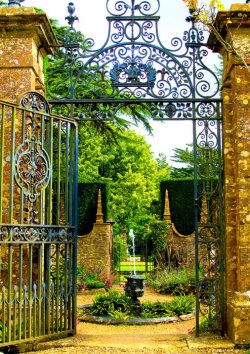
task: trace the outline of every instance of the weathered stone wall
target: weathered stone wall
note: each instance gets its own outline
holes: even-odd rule
[[[92,230],[89,234],[82,236],[78,236],[78,249],[77,253],[78,259],[78,266],[84,266],[85,271],[100,271],[103,275],[108,276],[110,275],[113,269],[113,256],[112,258],[113,242],[112,227],[110,223],[97,224],[95,223]]]
[[[176,230],[175,225],[171,223],[169,232],[168,233],[167,238],[167,242],[169,250],[172,254],[172,255],[176,255],[176,259],[188,264],[191,268],[194,264],[195,258],[195,234],[188,235],[186,236],[181,234]]]
[[[83,236],[78,236],[77,246],[78,248],[77,254],[78,258],[78,266],[84,266],[85,271],[96,271],[101,272],[103,276],[109,277],[113,270],[113,237],[112,228],[113,222],[108,222],[104,223],[102,209],[101,195],[101,191],[99,189],[98,197],[98,201],[96,219],[96,223],[94,223],[92,231],[88,234]]]
[[[215,24],[224,40],[233,44],[236,50],[240,53],[241,58],[234,53],[227,51],[214,34],[210,35],[209,44],[213,50],[222,54],[224,66],[222,94],[223,102],[223,134],[224,156],[224,221],[225,251],[225,288],[226,310],[226,325],[228,334],[236,344],[250,344],[250,206],[250,90],[250,37],[249,33],[250,19],[250,4],[236,4],[228,11],[219,13]]]
[[[171,219],[171,215],[169,201],[168,191],[166,189],[165,198],[165,202],[163,218],[169,223],[170,227],[169,231],[166,237],[168,248],[165,258],[169,257],[170,258],[182,261],[188,264],[191,268],[194,264],[195,258],[195,234],[193,233],[190,235],[183,235],[178,232],[174,224]]]

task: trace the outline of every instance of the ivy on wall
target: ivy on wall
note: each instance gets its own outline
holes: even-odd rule
[[[79,183],[78,186],[78,235],[84,235],[90,233],[93,227],[93,224],[96,220],[97,205],[98,197],[98,193],[99,189],[101,190],[102,204],[102,210],[104,217],[104,221],[108,220],[109,213],[108,209],[109,191],[109,184],[101,182],[103,183]]]

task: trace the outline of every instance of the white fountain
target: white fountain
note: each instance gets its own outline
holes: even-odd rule
[[[143,285],[143,281],[146,279],[144,277],[138,276],[136,274],[136,270],[135,249],[135,237],[132,228],[129,232],[129,236],[131,237],[132,241],[132,245],[134,264],[134,275],[126,276],[127,281],[125,287],[125,291],[126,295],[130,297],[132,299],[133,303],[133,312],[136,314],[140,315],[142,309],[139,299],[138,301],[138,297],[142,297],[144,293]]]
[[[132,241],[132,250],[133,254],[134,266],[134,274],[136,277],[136,266],[135,251],[135,238],[133,230],[131,229],[129,232],[129,236],[131,237]]]

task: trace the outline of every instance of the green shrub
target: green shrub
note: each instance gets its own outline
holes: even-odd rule
[[[192,312],[195,305],[195,297],[191,295],[192,296],[182,296],[176,297],[170,302],[169,307],[170,305],[170,310],[179,316],[185,314],[191,313]]]
[[[170,207],[171,213],[171,218],[177,229],[181,234],[188,235],[194,232],[195,226],[195,219],[194,196],[194,182],[193,178],[186,178],[184,179],[173,179],[166,181],[162,181],[160,185],[161,214],[162,216],[164,211],[165,199],[165,195],[166,189],[168,190]],[[198,187],[200,193],[201,191],[201,184],[202,183],[198,182]]]
[[[110,289],[107,294],[100,294],[96,295],[92,305],[88,311],[91,315],[100,316],[110,316],[117,319],[125,319],[129,317],[133,317],[133,304],[132,300],[123,293]],[[169,303],[156,302],[156,303],[149,301],[142,303],[142,313],[141,318],[150,318],[171,317],[176,315],[180,315],[185,314],[192,312],[194,305],[194,296],[181,296],[174,299]]]
[[[89,310],[90,314],[100,316],[107,316],[107,315],[111,316],[118,311],[119,312],[127,313],[127,314],[131,312],[132,304],[132,300],[123,293],[110,289],[107,294],[98,294],[95,298],[91,307]]]
[[[170,317],[174,316],[174,313],[171,311],[169,303],[165,303],[159,302],[154,303],[150,301],[146,302],[145,301],[142,305],[142,317],[145,318],[153,318],[166,317]]]
[[[195,285],[195,271],[188,268],[189,267],[182,266],[177,269],[164,270],[162,271],[160,270],[154,273],[149,274],[147,277],[147,284],[162,293],[175,295],[188,294],[192,289],[193,285]]]
[[[77,281],[78,289],[84,289],[82,288],[89,289],[94,289],[103,288],[105,285],[101,278],[100,272],[102,271],[100,270],[95,270],[97,271],[86,272],[84,269],[84,267],[78,267],[77,270]]]

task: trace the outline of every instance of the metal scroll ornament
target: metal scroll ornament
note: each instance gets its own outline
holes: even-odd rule
[[[49,104],[45,98],[40,94],[36,92],[31,91],[24,94],[20,102],[22,107],[29,109],[31,109],[40,113],[44,113],[48,114],[50,113],[50,109]]]
[[[143,16],[147,16],[145,15],[152,16],[154,15],[159,11],[160,7],[160,1],[158,0],[151,1],[143,0],[107,0],[106,6],[108,11],[110,15],[115,16],[132,16],[136,15]]]
[[[131,62],[122,64],[116,63],[113,68],[110,72],[110,76],[112,84],[112,86],[121,86],[125,87],[128,86],[145,87],[150,86],[148,87],[153,87],[155,83],[156,77],[156,71],[151,64],[141,64],[143,63],[138,64],[135,60],[131,60]]]
[[[195,23],[195,12],[190,10],[190,15],[187,19],[191,26],[184,34],[183,38],[173,37],[168,47],[164,47],[159,36],[158,22],[160,18],[156,15],[160,7],[160,0],[106,0],[106,6],[110,17],[107,17],[109,29],[107,39],[101,48],[95,48],[93,39],[83,37],[80,32],[77,32],[73,25],[78,18],[74,16],[75,10],[73,3],[69,4],[68,9],[69,15],[67,19],[70,26],[65,35],[64,44],[60,50],[60,67],[56,67],[54,71],[47,76],[47,94],[56,114],[73,115],[79,119],[90,120],[100,116],[106,119],[114,118],[124,107],[124,100],[135,100],[151,113],[154,119],[172,119],[191,118],[190,115],[194,116],[197,104],[205,99],[209,103],[211,107],[201,107],[197,115],[210,115],[209,110],[212,106],[214,101],[219,93],[219,82],[217,76],[205,65],[204,58],[209,54],[204,47],[204,35],[197,27]],[[108,118],[103,111],[103,106],[110,101],[118,103],[119,109],[111,107]],[[94,115],[89,114],[92,99],[95,99],[95,109],[100,112]],[[179,106],[176,105],[176,99],[180,102]],[[159,106],[160,99],[164,106]],[[144,102],[139,103],[140,99]],[[193,105],[194,101],[198,102]]]
[[[34,203],[39,195],[42,189],[46,188],[50,179],[50,164],[49,157],[46,151],[42,148],[42,144],[35,135],[30,136],[25,139],[24,143],[20,145],[16,152],[15,157],[16,174],[15,174],[17,183],[22,190],[24,194],[31,203]]]
[[[29,216],[26,220],[31,223],[35,223],[37,212],[34,205],[39,197],[41,196],[41,191],[47,187],[51,177],[51,163],[48,154],[43,146],[41,127],[42,114],[49,114],[50,112],[49,106],[45,98],[41,95],[35,92],[29,92],[24,95],[21,101],[21,105],[29,110],[26,114],[25,120],[26,130],[23,142],[17,149],[15,153],[15,179],[17,184],[21,189],[23,194],[26,199],[27,206],[26,210]]]

